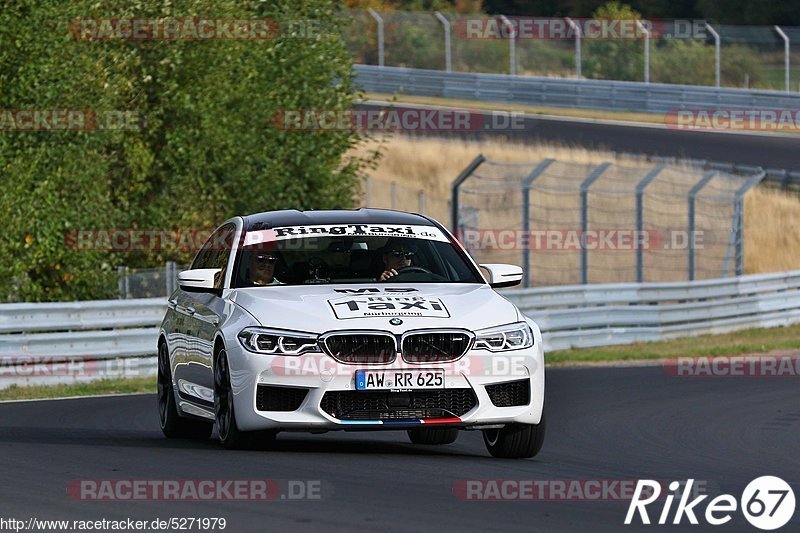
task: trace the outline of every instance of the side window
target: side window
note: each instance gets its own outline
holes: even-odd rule
[[[198,269],[217,268],[221,269],[220,273],[216,276],[215,288],[222,288],[235,234],[235,225],[231,223],[220,227],[211,235],[196,256],[191,266],[191,269]]]

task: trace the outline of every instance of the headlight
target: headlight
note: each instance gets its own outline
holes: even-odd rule
[[[319,351],[317,335],[303,332],[275,330],[266,328],[251,327],[243,329],[238,335],[239,340],[243,347],[249,351],[262,354],[296,356],[308,352],[315,352]]]
[[[532,346],[534,342],[533,333],[529,325],[525,321],[512,324],[476,331],[476,340],[474,345],[474,349],[485,349],[494,352],[504,351],[528,348]]]

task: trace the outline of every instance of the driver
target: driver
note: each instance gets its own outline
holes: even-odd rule
[[[251,254],[251,258],[249,268],[250,281],[256,286],[273,285],[282,285],[283,283],[277,280],[274,276],[276,264],[278,260],[278,256],[276,252],[257,252]]]
[[[390,238],[382,248],[383,272],[378,276],[377,280],[383,282],[394,276],[398,275],[398,270],[411,266],[412,260],[416,254],[416,246],[406,239]]]

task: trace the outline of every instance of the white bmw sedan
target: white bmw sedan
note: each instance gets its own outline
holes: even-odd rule
[[[444,226],[422,215],[374,209],[326,211],[277,211],[232,218],[219,227],[200,250],[189,269],[179,274],[179,288],[170,297],[158,340],[158,403],[162,430],[167,437],[209,437],[215,422],[221,443],[230,449],[266,445],[281,431],[323,432],[333,430],[404,430],[415,444],[448,444],[455,441],[460,430],[482,430],[487,449],[494,457],[519,458],[536,456],[544,442],[544,364],[540,328],[493,289],[519,284],[523,273],[517,266],[494,264],[477,265]]]

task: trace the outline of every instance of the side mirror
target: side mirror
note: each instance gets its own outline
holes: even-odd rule
[[[178,282],[181,289],[192,292],[211,292],[215,293],[220,292],[215,287],[216,276],[222,270],[218,268],[216,269],[198,269],[183,271],[178,274]]]
[[[486,272],[486,276],[487,281],[492,288],[500,288],[511,287],[517,285],[521,282],[523,274],[522,268],[518,266],[506,264],[480,264],[479,266]]]

